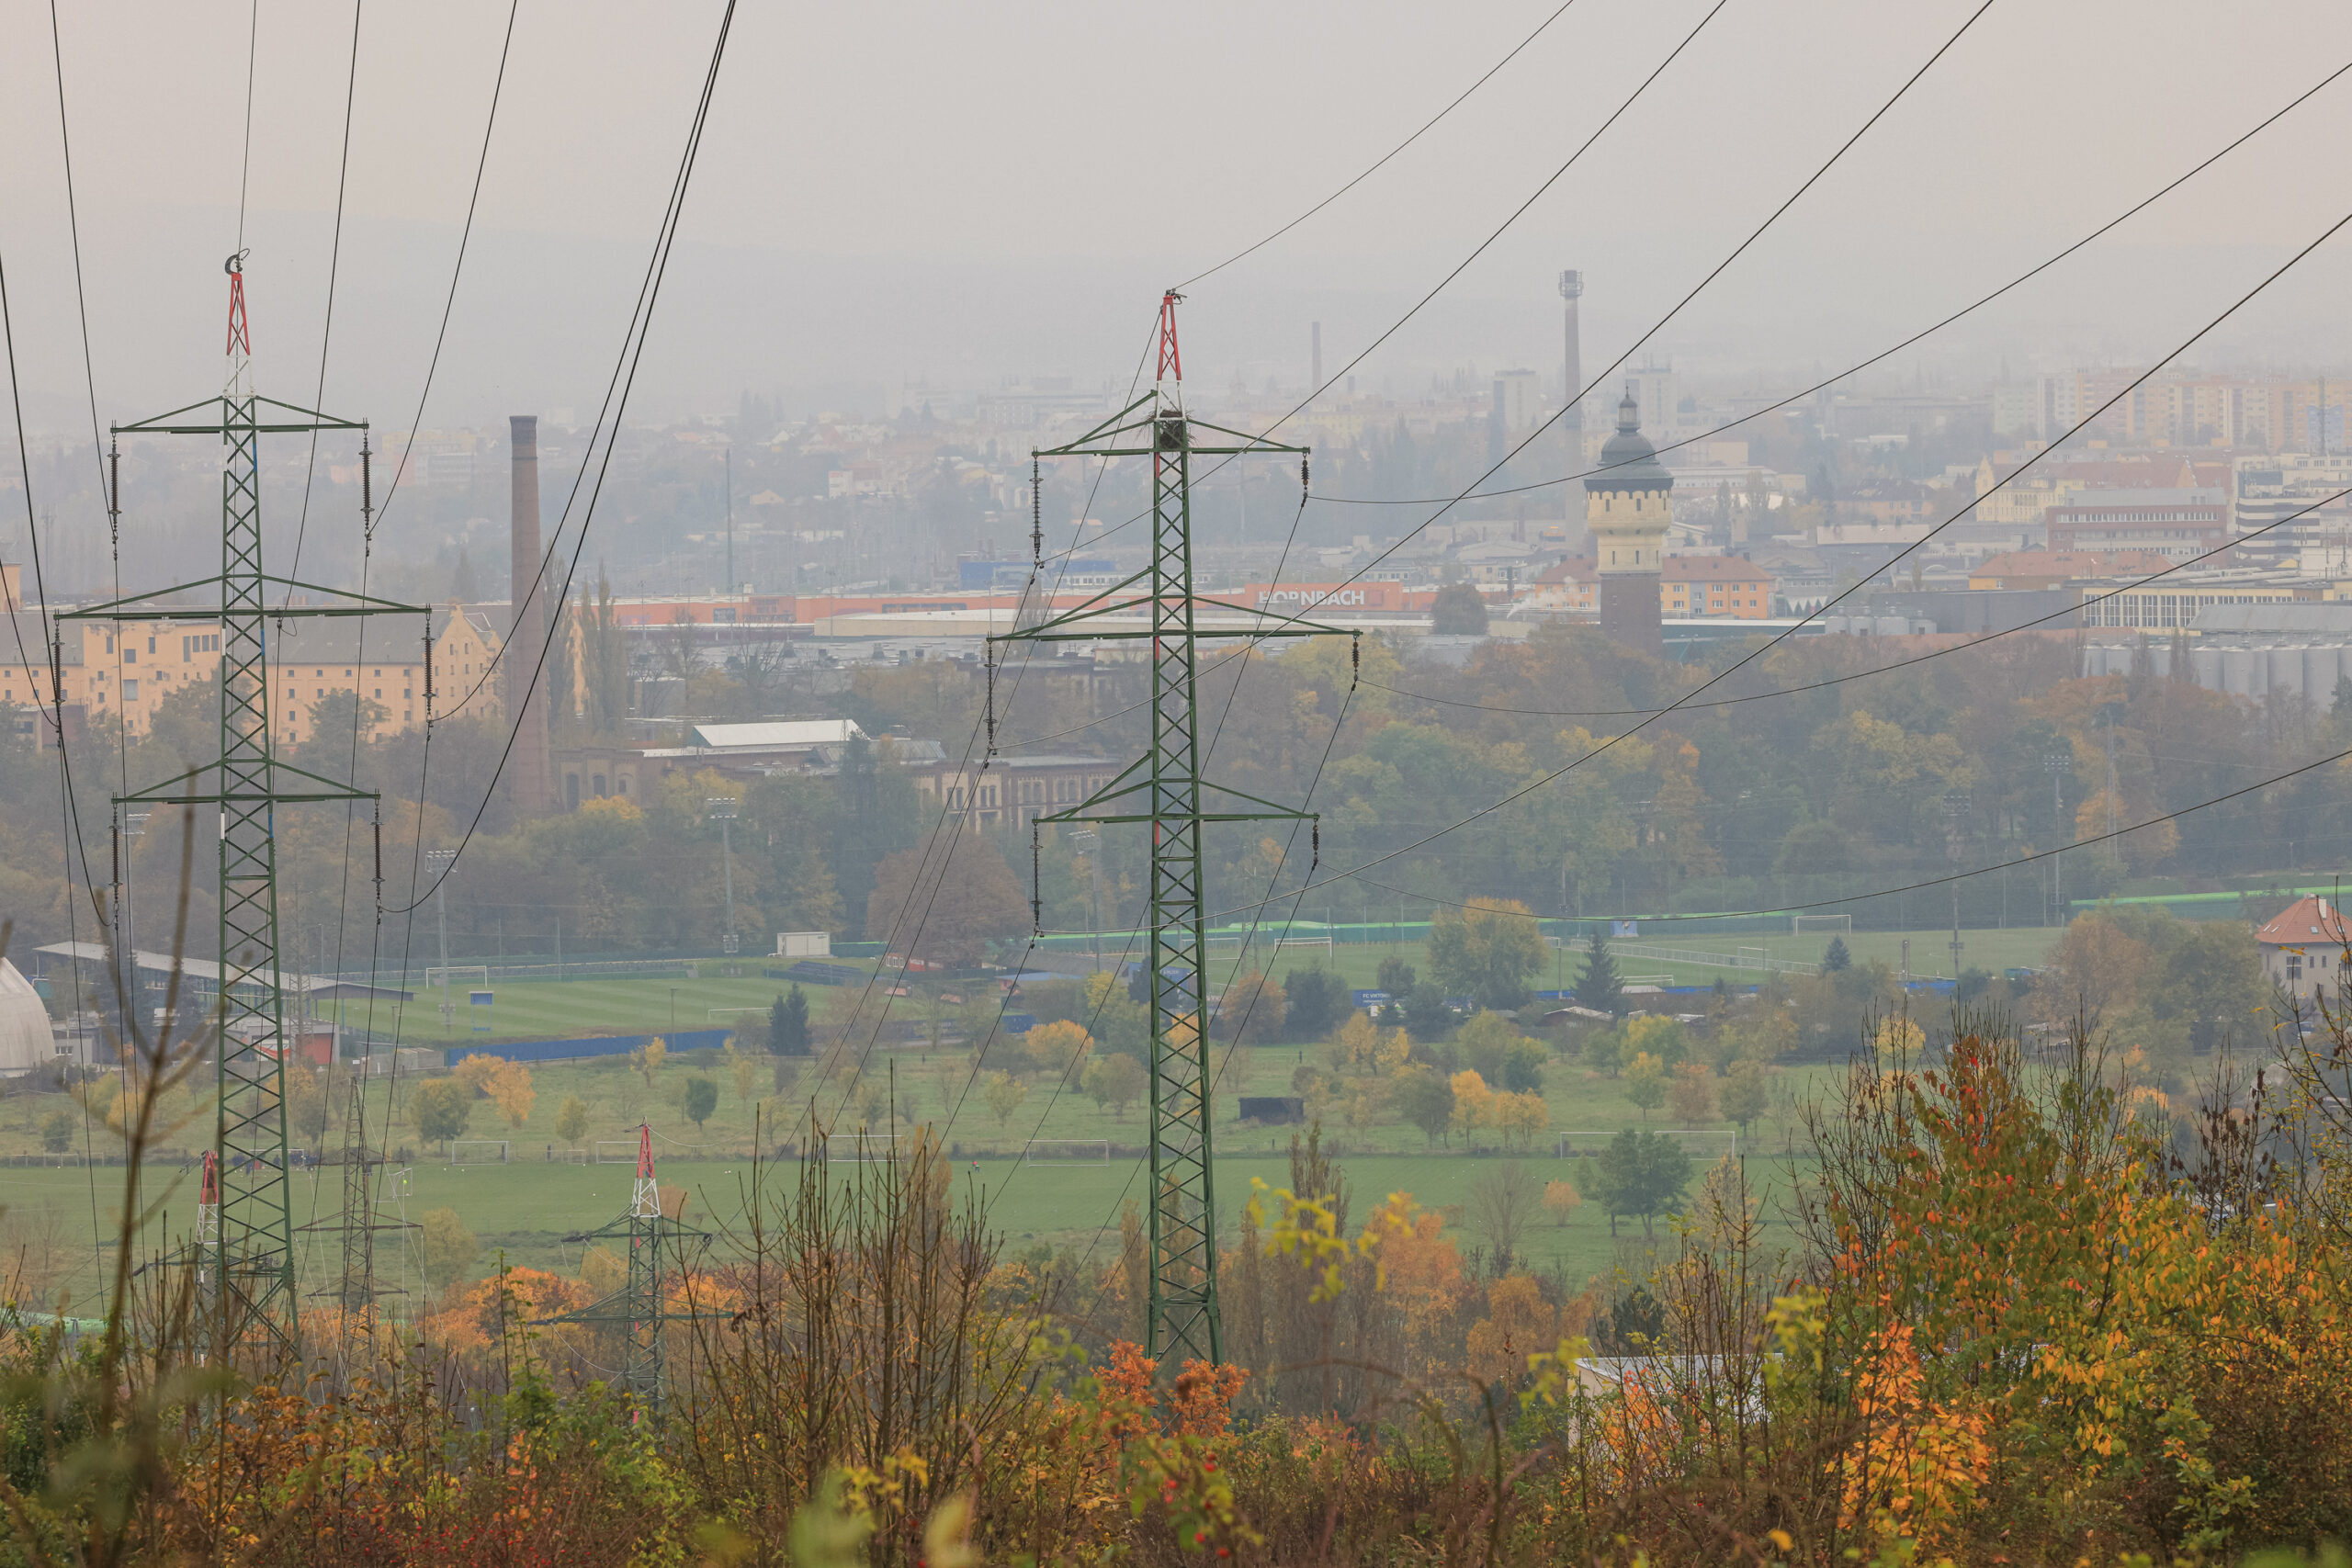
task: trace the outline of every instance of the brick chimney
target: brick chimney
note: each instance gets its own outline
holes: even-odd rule
[[[540,667],[548,618],[548,590],[541,580],[540,499],[536,415],[511,415],[511,613],[503,660],[507,714],[520,716],[513,753],[508,764],[509,795],[519,815],[531,818],[554,809],[547,711],[547,674]]]

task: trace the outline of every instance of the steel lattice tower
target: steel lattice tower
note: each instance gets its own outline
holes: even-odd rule
[[[117,797],[117,805],[219,807],[217,1064],[217,1239],[208,1247],[232,1333],[247,1322],[291,1331],[296,1303],[284,1089],[285,1057],[292,1052],[279,948],[274,813],[281,804],[378,799],[275,759],[267,665],[269,625],[298,617],[426,613],[422,608],[266,574],[260,521],[259,441],[263,434],[356,430],[364,436],[368,425],[262,398],[253,392],[242,253],[229,259],[228,382],[220,394],[148,420],[111,426],[112,434],[216,435],[224,446],[220,572],[215,577],[92,606],[61,618],[123,623],[187,619],[208,609],[183,597],[202,589],[217,592],[220,690],[219,759],[147,789]],[[273,607],[266,601],[272,588],[287,602]],[[297,590],[311,603],[289,603]]]
[[[1197,685],[1199,639],[1352,634],[1261,610],[1244,625],[1201,625],[1193,587],[1190,470],[1193,457],[1299,454],[1305,488],[1306,447],[1280,445],[1191,418],[1184,410],[1175,308],[1181,297],[1171,290],[1160,301],[1156,381],[1150,391],[1075,441],[1032,457],[1148,457],[1152,463],[1152,551],[1146,569],[1069,610],[991,641],[1150,640],[1151,739],[1148,750],[1090,799],[1035,821],[1150,824],[1148,977],[1151,1030],[1150,1251],[1147,1352],[1171,1367],[1179,1356],[1222,1361],[1217,1297],[1211,1100],[1204,1031],[1206,953],[1203,829],[1210,822],[1311,819],[1311,816],[1204,780]],[[1033,556],[1042,557],[1041,520],[1033,482]],[[1201,445],[1196,431],[1234,438],[1239,445]],[[1237,809],[1210,809],[1206,792],[1230,797]],[[1224,618],[1233,608],[1212,603],[1205,607]]]
[[[601,1325],[616,1329],[624,1341],[618,1388],[658,1414],[662,1403],[664,1375],[663,1323],[695,1314],[668,1311],[663,1282],[662,1249],[667,1244],[675,1255],[674,1267],[684,1269],[685,1243],[707,1241],[706,1234],[684,1225],[682,1216],[664,1213],[655,1170],[649,1124],[641,1124],[637,1167],[628,1212],[596,1231],[565,1237],[568,1242],[627,1238],[627,1278],[621,1290],[587,1308],[541,1320],[548,1325],[576,1324]]]

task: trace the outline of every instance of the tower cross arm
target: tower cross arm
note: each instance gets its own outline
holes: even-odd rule
[[[111,434],[155,434],[300,433],[337,430],[368,430],[368,421],[346,419],[256,395],[245,400],[218,395],[144,420],[110,425]],[[200,410],[218,412],[209,422],[184,419]],[[240,418],[232,412],[242,403],[254,410],[251,417]],[[260,412],[265,408],[278,412],[266,418]]]
[[[220,591],[224,578],[218,576],[137,594],[60,614],[59,620],[153,621],[218,617],[219,604],[153,604],[155,600],[204,589]],[[269,574],[261,574],[256,580],[265,586],[334,596],[345,603],[320,605],[284,605],[267,610],[269,619],[403,614],[430,615],[430,606],[413,604]]]

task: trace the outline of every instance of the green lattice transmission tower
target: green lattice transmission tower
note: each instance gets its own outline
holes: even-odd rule
[[[214,1030],[218,1078],[216,1206],[199,1240],[198,1271],[223,1322],[291,1328],[296,1312],[284,1089],[285,1063],[293,1051],[280,959],[275,829],[277,807],[299,802],[373,802],[379,797],[279,761],[274,752],[267,638],[291,619],[425,612],[423,608],[268,575],[264,571],[260,511],[260,439],[264,434],[349,431],[362,434],[363,528],[372,534],[365,422],[342,419],[256,396],[252,387],[242,254],[229,258],[228,381],[222,392],[167,413],[113,428],[114,434],[215,435],[223,446],[220,571],[215,577],[111,601],[62,618],[113,623],[217,620],[220,660],[219,759],[143,790],[117,797],[117,806],[218,806],[220,830],[217,875],[219,987]],[[114,461],[109,513],[119,517],[119,461]]]
[[[1204,1021],[1207,998],[1202,833],[1206,823],[1311,819],[1311,816],[1204,779],[1196,660],[1200,639],[1353,634],[1266,610],[1237,615],[1229,605],[1196,601],[1193,589],[1190,465],[1194,457],[1288,453],[1301,457],[1304,489],[1306,447],[1279,445],[1189,417],[1183,406],[1175,308],[1181,297],[1170,290],[1160,303],[1156,382],[1150,391],[1075,441],[1032,457],[1150,457],[1152,547],[1147,568],[1062,614],[1049,614],[992,641],[1150,641],[1150,743],[1145,752],[1089,799],[1035,821],[1149,824],[1151,831],[1148,970],[1151,1017],[1148,1352],[1172,1369],[1180,1356],[1222,1361],[1217,1295],[1211,1096]],[[1042,519],[1033,471],[1033,554],[1042,577]],[[1027,597],[1044,604],[1046,588],[1038,581]],[[1238,444],[1203,445],[1200,432]]]
[[[707,1235],[682,1223],[685,1191],[674,1189],[667,1205],[656,1178],[650,1125],[642,1123],[629,1207],[622,1215],[595,1231],[565,1237],[567,1241],[626,1240],[626,1275],[622,1288],[587,1308],[541,1320],[545,1325],[594,1325],[616,1332],[620,1340],[621,1365],[616,1387],[658,1414],[662,1403],[664,1377],[663,1323],[695,1314],[669,1310],[663,1255],[665,1246],[672,1252],[671,1270],[684,1270],[686,1244],[707,1242]]]

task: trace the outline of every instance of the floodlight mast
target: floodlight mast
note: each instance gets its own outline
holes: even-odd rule
[[[118,806],[214,805],[220,809],[217,882],[220,979],[214,1023],[218,1072],[212,1202],[198,1248],[233,1337],[251,1325],[290,1336],[297,1314],[285,1101],[286,1058],[292,1054],[280,957],[275,821],[277,807],[297,802],[377,800],[378,796],[277,761],[270,706],[267,625],[309,617],[427,613],[424,608],[265,574],[259,513],[259,438],[266,434],[352,431],[365,435],[368,425],[257,396],[251,388],[250,335],[243,268],[248,253],[239,251],[223,264],[229,283],[226,384],[219,395],[145,421],[112,426],[114,434],[215,435],[223,443],[221,566],[217,577],[88,606],[59,618],[120,624],[206,618],[217,620],[220,646],[219,760],[115,800]],[[210,590],[218,607],[185,598],[196,590]],[[331,602],[292,604],[296,590]],[[270,590],[284,590],[284,603],[268,605]],[[119,493],[108,497],[110,513],[119,513]]]
[[[1313,816],[1204,780],[1197,685],[1197,644],[1202,637],[1360,636],[1354,631],[1260,610],[1234,617],[1232,605],[1202,604],[1194,597],[1189,489],[1191,457],[1299,454],[1304,505],[1307,451],[1192,419],[1184,409],[1176,311],[1181,296],[1170,289],[1159,303],[1155,382],[1147,393],[1071,444],[1032,453],[1043,457],[1149,457],[1152,464],[1152,549],[1147,568],[1066,611],[990,638],[992,642],[1150,641],[1150,741],[1146,752],[1081,804],[1032,818],[1031,824],[1148,823],[1151,830],[1148,968],[1151,1030],[1148,1351],[1172,1373],[1182,1358],[1223,1361],[1217,1293],[1211,1104],[1204,1026],[1208,1002],[1203,829],[1209,822],[1313,819]],[[1033,528],[1033,572],[1028,594],[1050,609],[1040,532]],[[1231,796],[1234,809],[1210,809],[1204,794]],[[1236,445],[1203,446],[1196,434],[1232,437]],[[1202,607],[1220,617],[1203,626]]]

